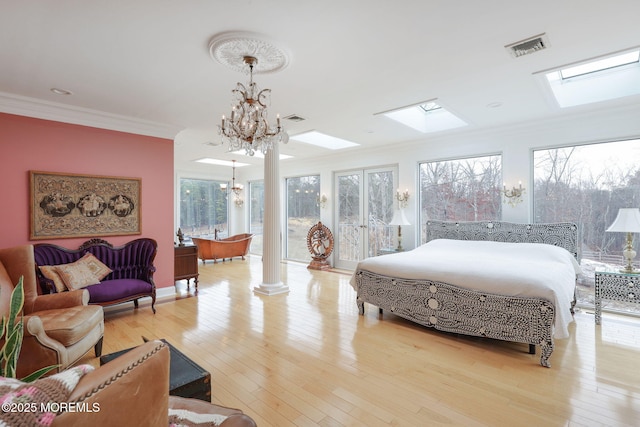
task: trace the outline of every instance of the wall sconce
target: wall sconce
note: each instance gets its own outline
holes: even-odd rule
[[[396,193],[396,197],[398,201],[400,210],[401,209],[403,209],[407,207],[409,198],[409,193],[408,189],[401,193],[399,189],[398,189]]]
[[[321,209],[324,209],[326,207],[327,199],[328,201],[326,194],[322,193],[324,194],[320,195],[319,192],[316,198],[317,204]]]
[[[514,185],[511,189],[507,189],[506,184],[503,184],[503,189],[504,201],[510,205],[510,206],[514,207],[523,201],[522,196],[525,192],[525,190],[522,186],[522,182],[520,180],[517,189]]]

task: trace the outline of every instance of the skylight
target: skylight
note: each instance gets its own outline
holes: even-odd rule
[[[339,138],[330,136],[316,131],[310,131],[304,133],[292,136],[289,138],[292,140],[314,145],[333,150],[343,149],[350,147],[358,146],[359,144]]]
[[[231,152],[233,154],[245,156],[247,156],[246,151],[242,149],[243,150],[239,150]],[[261,151],[256,151],[252,157],[255,158],[265,158],[264,153],[263,155]],[[293,157],[294,156],[283,154],[279,154],[279,160],[283,160],[288,159]]]
[[[602,71],[639,62],[640,54],[640,50],[629,52],[611,57],[589,62],[575,66],[564,68],[560,70],[561,77],[565,79]]]
[[[429,101],[423,103],[386,112],[380,113],[391,119],[424,133],[436,132],[460,127],[467,126],[467,123],[448,111],[435,101]]]
[[[216,165],[225,166],[234,166],[234,162],[230,161],[210,158],[200,158],[202,159],[194,160],[197,162]],[[235,166],[238,167],[248,166],[250,164],[238,162],[235,162]]]
[[[549,89],[560,107],[563,108],[599,102],[640,94],[640,49],[635,49],[624,53],[598,58],[594,60],[537,73],[542,80]]]

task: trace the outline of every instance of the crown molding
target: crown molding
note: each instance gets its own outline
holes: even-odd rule
[[[0,112],[30,117],[98,128],[173,140],[183,127],[158,123],[115,114],[58,103],[6,93],[0,91]]]

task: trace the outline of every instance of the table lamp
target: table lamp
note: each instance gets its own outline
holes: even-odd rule
[[[638,271],[633,268],[632,262],[636,255],[636,251],[633,250],[633,237],[632,233],[636,233],[640,232],[640,210],[637,208],[620,208],[614,223],[605,231],[610,232],[623,232],[627,233],[625,246],[623,250],[623,256],[626,261],[626,266],[622,269],[619,270],[624,273],[638,273]]]
[[[402,238],[401,230],[401,226],[405,225],[410,225],[410,224],[405,215],[403,210],[401,209],[395,211],[392,219],[389,225],[398,225],[398,246],[395,250],[399,252],[403,251],[401,242]]]

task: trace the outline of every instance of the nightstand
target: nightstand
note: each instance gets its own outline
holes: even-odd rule
[[[624,273],[614,270],[595,271],[595,322],[598,326],[601,322],[602,299],[624,302],[635,303],[640,303],[640,274],[634,274]]]

